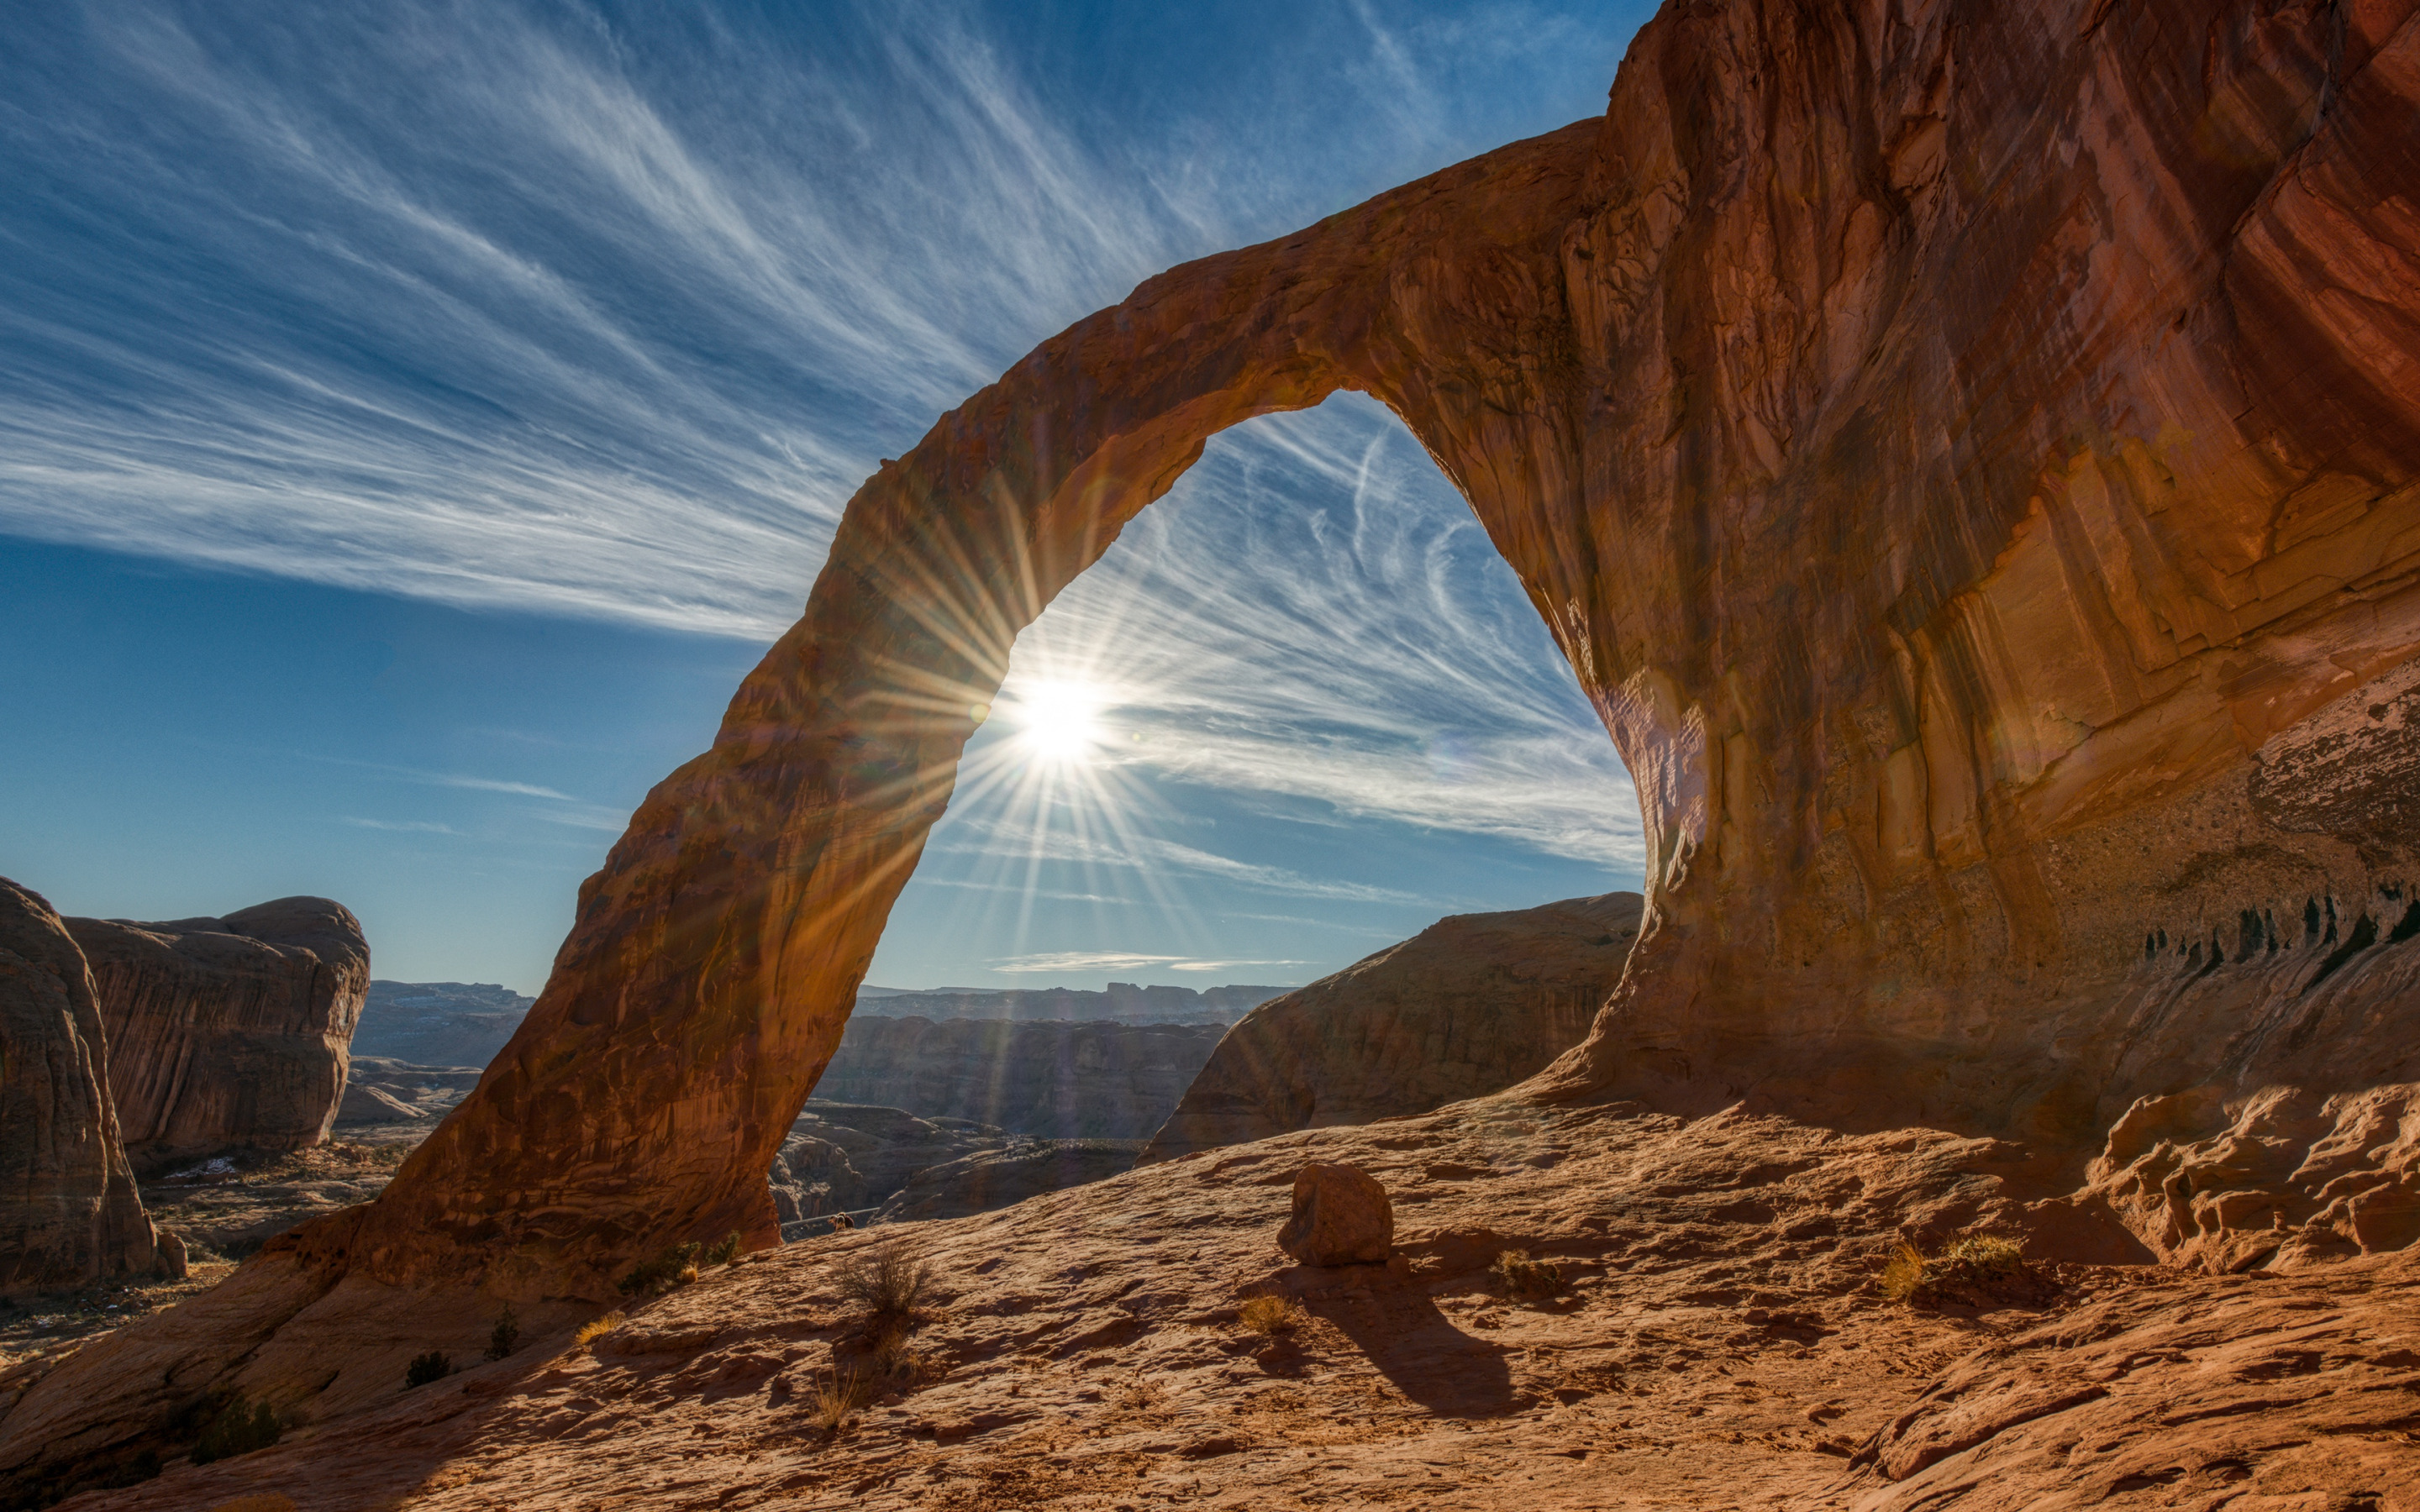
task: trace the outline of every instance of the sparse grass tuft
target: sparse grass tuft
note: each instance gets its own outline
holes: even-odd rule
[[[1881,1289],[1888,1300],[1914,1303],[1941,1300],[1946,1296],[1972,1300],[1978,1285],[1989,1294],[1996,1294],[1989,1284],[2029,1278],[2019,1243],[1998,1235],[1970,1235],[1957,1240],[1937,1256],[1929,1257],[1906,1241],[1896,1246],[1880,1277]]]
[[[514,1352],[520,1333],[515,1310],[508,1303],[493,1327],[486,1356],[489,1360],[503,1360]]]
[[[872,1398],[874,1385],[861,1372],[837,1368],[816,1382],[808,1398],[809,1421],[828,1434],[836,1434],[848,1423],[849,1419]]]
[[[582,1326],[575,1335],[573,1347],[575,1350],[584,1350],[620,1326],[625,1320],[625,1313],[613,1311],[593,1319]]]
[[[1893,1301],[1906,1301],[1915,1295],[1925,1280],[1927,1259],[1913,1243],[1901,1241],[1894,1249],[1881,1275],[1880,1284],[1885,1297]]]
[[[449,1356],[444,1352],[433,1350],[414,1357],[408,1365],[405,1384],[407,1390],[442,1380],[452,1373],[452,1364]]]
[[[1246,1330],[1273,1338],[1296,1332],[1308,1321],[1303,1308],[1290,1298],[1275,1295],[1260,1295],[1247,1300],[1240,1310],[1240,1321]]]
[[[266,1401],[251,1406],[240,1397],[229,1402],[203,1431],[191,1453],[192,1461],[198,1466],[256,1451],[275,1443],[282,1434],[283,1425],[274,1410]]]
[[[616,1283],[618,1289],[628,1296],[653,1297],[697,1279],[696,1261],[702,1246],[694,1241],[668,1247],[649,1259],[639,1262]]]
[[[894,1240],[848,1256],[841,1264],[835,1276],[837,1288],[845,1299],[861,1304],[870,1311],[875,1331],[879,1334],[888,1324],[910,1322],[925,1313],[925,1299],[933,1281],[930,1264],[917,1257],[905,1241]]]
[[[727,1266],[738,1257],[742,1235],[737,1230],[732,1230],[722,1239],[706,1249],[700,1263],[706,1267]]]
[[[1535,1259],[1527,1250],[1507,1250],[1498,1255],[1489,1273],[1499,1291],[1514,1300],[1533,1303],[1550,1299],[1565,1289],[1567,1282],[1560,1266],[1552,1261]]]

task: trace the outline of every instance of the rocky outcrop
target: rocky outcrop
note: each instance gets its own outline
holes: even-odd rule
[[[349,1047],[368,983],[369,955],[360,924],[349,911],[328,899],[296,897],[267,903],[225,917],[157,923],[74,918],[66,924],[89,962],[111,1042],[110,1083],[129,1156],[138,1171],[152,1171],[234,1148],[285,1151],[324,1140],[344,1090]]]
[[[1229,425],[1357,389],[1398,413],[1465,495],[1545,620],[1637,782],[1648,851],[1646,927],[1590,1039],[1522,1088],[1522,1104],[1788,1114],[1841,1139],[1914,1122],[2073,1182],[2139,1101],[2213,1089],[2230,1109],[2278,1088],[2322,1098],[2420,1080],[2407,892],[2420,871],[2408,783],[2420,721],[2420,35],[2412,0],[2285,6],[2259,0],[1912,0],[1886,7],[1694,0],[1666,6],[1631,46],[1604,116],[1454,166],[1282,239],[1176,268],[1040,346],[851,499],[802,616],[742,684],[710,748],[655,788],[594,878],[538,1003],[485,1078],[371,1207],[319,1221],[256,1261],[239,1297],[127,1330],[43,1380],[0,1423],[0,1474],[28,1475],[237,1380],[300,1392],[325,1376],[323,1319],[430,1313],[432,1295],[613,1300],[612,1276],[670,1242],[777,1232],[764,1175],[823,1065],[1019,632]],[[107,1375],[173,1328],[187,1342],[173,1389]],[[2045,1452],[2039,1475],[2081,1499],[2092,1466]],[[1015,1211],[1094,1201],[1097,1186]]]
[[[1141,1157],[1143,1165],[1303,1128],[1355,1123],[1427,1111],[1448,1103],[1497,1091],[1532,1075],[1585,1039],[1620,977],[1641,923],[1643,901],[1637,893],[1619,892],[1512,912],[1449,917],[1411,938],[1254,1010],[1228,1032]]]
[[[1348,1165],[1311,1162],[1295,1174],[1291,1214],[1277,1235],[1278,1247],[1303,1265],[1318,1266],[1383,1263],[1392,1255],[1393,1211],[1384,1186],[1365,1170]]]
[[[820,1099],[903,1107],[922,1116],[966,1119],[1016,1133],[1053,1138],[1144,1139],[1167,1119],[1221,1040],[1218,1026],[868,1017],[853,1016],[816,1088]]]
[[[69,1286],[109,1275],[183,1272],[182,1245],[156,1232],[143,1208],[107,1091],[109,1058],[106,1033],[85,961],[56,913],[39,896],[0,878],[0,1291]]]

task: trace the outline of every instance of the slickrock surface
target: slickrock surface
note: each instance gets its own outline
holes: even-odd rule
[[[1417,935],[1256,1009],[1227,1033],[1143,1154],[1144,1164],[1304,1128],[1369,1122],[1498,1091],[1535,1073],[1583,1040],[1619,980],[1640,926],[1644,901],[1636,893],[1620,892],[1517,911],[1448,917]]]
[[[2420,1495],[2420,1264],[2408,1253],[2257,1278],[2037,1260],[2048,1301],[1916,1310],[1882,1300],[1872,1279],[1900,1232],[1932,1245],[1980,1221],[2054,1251],[2074,1220],[2061,1209],[2030,1219],[2005,1145],[1914,1129],[1852,1137],[1733,1112],[1687,1123],[1626,1106],[1546,1111],[1501,1100],[1373,1129],[1318,1131],[1153,1167],[984,1217],[836,1236],[759,1254],[643,1308],[585,1354],[555,1333],[499,1365],[478,1365],[480,1317],[392,1328],[327,1365],[380,1383],[365,1412],[295,1432],[271,1450],[68,1504],[78,1512],[205,1508],[242,1494],[286,1494],[304,1512],[562,1507],[972,1509],[1403,1506],[1497,1509],[1817,1507],[1971,1512],[2087,1504],[2413,1510]],[[827,1437],[807,1415],[816,1381],[858,1360],[862,1321],[837,1294],[834,1268],[849,1253],[905,1236],[936,1264],[941,1313],[917,1332],[929,1379]],[[1363,1165],[1395,1194],[1401,1256],[1389,1266],[1295,1268],[1272,1244],[1297,1168],[1310,1159]],[[1509,1245],[1559,1261],[1570,1289],[1532,1306],[1491,1290],[1489,1261]],[[1309,1326],[1276,1343],[1237,1327],[1241,1301],[1270,1289],[1299,1299]],[[399,1390],[409,1354],[436,1346],[475,1367],[432,1387]]]
[[[1539,609],[1637,780],[1648,850],[1646,926],[1590,1040],[1522,1088],[1535,1113],[1618,1094],[1668,1118],[1741,1105],[1841,1135],[1916,1124],[2006,1151],[2049,1193],[2069,1189],[2142,1100],[2217,1094],[2222,1133],[2262,1097],[2328,1100],[2420,1081],[2420,27],[2412,0],[2285,6],[2263,0],[1907,0],[1885,7],[1675,0],[1637,35],[1602,117],[1494,151],[1272,241],[1176,268],[1044,344],[859,489],[800,619],[743,683],[711,748],[656,787],[582,897],[552,977],[513,1041],[374,1205],[317,1221],[205,1298],[118,1333],[34,1385],[0,1421],[0,1481],[152,1433],[231,1374],[281,1393],[326,1381],[330,1351],[461,1319],[604,1303],[628,1264],[675,1241],[778,1231],[764,1175],[823,1065],[1018,632],[1227,426],[1353,388],[1389,405],[1459,486]],[[2281,1497],[2400,1449],[2410,1412],[2384,1344],[2357,1300],[2405,1262],[2365,1258],[2273,1282],[2192,1282],[2141,1336],[2186,1362],[2124,1436],[2092,1436],[1978,1491],[2086,1495],[2104,1463],[2220,1443]],[[2219,1285],[2352,1296],[2320,1329],[2313,1370],[2247,1386],[2185,1345]],[[612,1411],[614,1435],[558,1459],[508,1452],[498,1474],[674,1487],[643,1387],[580,1376],[547,1399],[563,1425]],[[2257,1161],[2210,1166],[2259,1196],[2235,1209],[2178,1195],[2134,1248],[2293,1217],[2305,1201],[2360,1232],[2351,1187],[2403,1168],[2386,1138],[2315,1192]],[[1141,1257],[1252,1210],[1184,1162],[1049,1200],[1165,1195],[1101,1261],[1141,1287]],[[1809,1288],[1822,1267],[1743,1262],[1781,1211],[1736,1192],[1728,1287]],[[1063,1233],[966,1294],[1049,1300],[1085,1280]],[[820,1495],[909,1498],[852,1443],[821,1467],[768,1447]],[[1484,1218],[1563,1234],[1606,1191],[1545,1177],[1537,1207]],[[1069,1477],[1088,1442],[1065,1426],[1017,1474]],[[2346,1432],[2264,1436],[2322,1392]],[[1761,1486],[1744,1453],[1691,1463],[1733,1494]],[[1328,1463],[1271,1456],[1273,1486],[1299,1491]],[[342,1371],[318,1396],[331,1412],[375,1399]],[[2046,1369],[2079,1374],[2088,1346],[2051,1337]],[[1923,1333],[1861,1335],[1875,1359],[1924,1344]],[[1098,1482],[1111,1495],[1150,1486],[1131,1461]],[[1414,1302],[1399,1326],[1457,1350]]]
[[[99,1277],[183,1270],[181,1247],[172,1239],[163,1246],[141,1203],[107,1091],[108,1042],[85,961],[58,916],[42,897],[0,878],[0,1292],[74,1286]]]
[[[903,1108],[923,1117],[958,1117],[1021,1134],[1056,1138],[1147,1139],[1166,1121],[1220,1041],[1221,1026],[867,1017],[852,1017],[815,1089],[819,1098]],[[1556,1051],[1579,1040],[1584,1023]]]
[[[233,1149],[294,1149],[320,1142],[329,1133],[344,1090],[349,1047],[369,980],[369,951],[357,918],[327,899],[295,897],[257,905],[225,917],[149,923],[76,918],[66,923],[90,964],[110,1041],[110,1081],[129,1157],[137,1170],[148,1173]]]

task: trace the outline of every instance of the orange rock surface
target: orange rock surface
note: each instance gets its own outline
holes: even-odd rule
[[[308,1226],[211,1296],[62,1366],[0,1419],[0,1475],[34,1476],[141,1438],[208,1390],[236,1384],[342,1412],[373,1399],[332,1350],[513,1299],[604,1302],[628,1263],[673,1241],[774,1232],[762,1173],[820,1069],[1017,632],[1226,426],[1354,388],[1388,403],[1463,490],[1553,631],[1637,782],[1650,852],[1646,930],[1590,1040],[1522,1089],[1524,1102],[1698,1119],[1733,1106],[1846,1138],[1913,1124],[1986,1140],[2067,1216],[2043,1243],[2290,1265],[2313,1222],[2353,1254],[2402,1232],[2351,1199],[2409,1167],[2370,1115],[2419,1080],[2420,438],[2420,30],[2410,0],[2039,0],[1801,7],[1772,0],[1675,0],[1637,39],[1603,117],[1497,150],[1273,241],[1174,269],[1041,347],[859,490],[799,622],[742,685],[712,748],[660,783],[590,882],[551,981],[514,1041],[375,1204]],[[2273,1098],[2342,1171],[2324,1184],[2225,1147]],[[2085,1492],[2071,1451],[2040,1482]],[[1859,1473],[1930,1475],[1885,1455]]]
[[[214,918],[160,923],[79,918],[65,921],[90,965],[110,1040],[112,1093],[130,1160],[147,1176],[190,1159],[233,1149],[292,1150],[325,1139],[344,1091],[350,1039],[365,998],[371,961],[362,927],[347,908],[326,898],[287,898]]]

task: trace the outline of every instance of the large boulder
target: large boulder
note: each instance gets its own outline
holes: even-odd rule
[[[1393,1208],[1383,1185],[1366,1171],[1355,1165],[1314,1162],[1300,1168],[1293,1183],[1291,1214],[1277,1235],[1279,1247],[1303,1265],[1325,1266],[1386,1262],[1393,1252]]]
[[[86,964],[59,917],[42,897],[0,878],[0,1288],[65,1287],[106,1275],[183,1271],[182,1244],[158,1235],[141,1205],[107,1090],[109,1057],[104,1027]]]
[[[225,916],[148,923],[116,919],[70,918],[64,922],[90,965],[112,1051],[109,1077],[129,1159],[146,1173],[229,1149],[294,1149],[325,1140],[344,1092],[349,1043],[369,980],[369,951],[359,921],[343,906],[326,899],[297,897],[270,902]]]
[[[1417,1113],[1509,1087],[1535,1073],[1582,1040],[1618,980],[1639,927],[1643,902],[1637,893],[1617,892],[1519,911],[1449,917],[1410,939],[1254,1010],[1230,1030],[1140,1159],[1144,1165],[1305,1128],[1350,1124]]]

